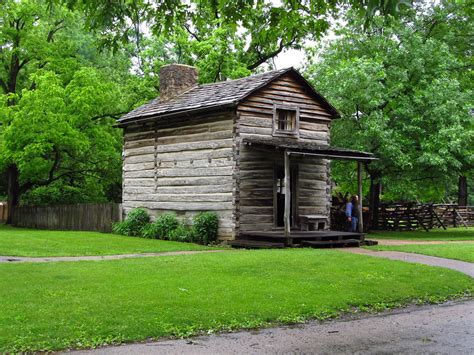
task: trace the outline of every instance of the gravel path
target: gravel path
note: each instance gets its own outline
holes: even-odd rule
[[[313,322],[298,326],[276,328],[250,332],[242,332],[178,340],[171,340],[102,348],[90,351],[79,351],[73,353],[86,355],[95,354],[255,354],[392,354],[472,354],[474,347],[474,301],[465,301],[433,306],[411,307],[375,315],[361,315],[359,319],[335,320],[321,323]]]
[[[474,278],[474,264],[467,262],[450,259],[436,257],[412,253],[392,251],[376,251],[360,248],[342,248],[337,250],[339,250],[356,254],[360,254],[383,258],[389,258],[387,259],[406,261],[404,262],[419,263],[434,266],[442,267],[459,271]]]
[[[202,250],[200,251],[177,251],[171,252],[149,253],[143,253],[127,254],[115,255],[93,256],[82,256],[60,257],[27,257],[5,256],[0,256],[0,263],[33,262],[39,263],[52,262],[60,262],[83,261],[90,261],[111,260],[131,258],[156,257],[161,256],[188,255],[206,253],[210,253],[223,252],[227,250]]]

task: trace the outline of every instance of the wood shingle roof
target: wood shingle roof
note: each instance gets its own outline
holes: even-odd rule
[[[253,75],[248,77],[209,84],[199,85],[168,101],[161,102],[159,97],[137,108],[123,116],[118,121],[118,126],[124,126],[133,122],[145,120],[151,118],[163,118],[173,116],[182,113],[189,113],[234,106],[251,94],[286,73],[292,72],[309,90],[335,117],[339,116],[337,110],[323,97],[301,76],[298,71],[291,67],[283,69],[271,71],[261,74]]]

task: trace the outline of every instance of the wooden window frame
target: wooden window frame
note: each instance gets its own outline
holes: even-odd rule
[[[299,130],[300,110],[299,106],[281,105],[274,105],[273,110],[273,136],[288,137],[292,137],[299,138]],[[282,130],[278,130],[278,111],[280,110],[291,111],[295,112],[295,127],[292,131]]]

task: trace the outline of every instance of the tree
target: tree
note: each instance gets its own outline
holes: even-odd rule
[[[49,195],[50,202],[55,203],[56,194],[63,194],[61,202],[68,198],[72,202],[78,199],[78,193],[83,201],[98,199],[106,195],[101,189],[120,181],[121,160],[120,153],[121,139],[119,131],[113,128],[109,118],[102,118],[109,106],[120,94],[115,84],[109,82],[94,69],[85,68],[76,72],[72,80],[64,87],[58,75],[51,72],[33,75],[37,89],[25,91],[15,106],[6,106],[2,116],[11,118],[3,130],[2,160],[15,165],[19,172],[19,195],[29,202],[42,201],[45,194]],[[68,184],[60,184],[66,180]]]
[[[13,207],[20,202],[42,202],[45,196],[58,196],[55,201],[76,201],[79,196],[87,200],[93,184],[98,184],[96,198],[104,198],[109,183],[116,178],[109,176],[99,180],[99,175],[114,171],[114,177],[119,176],[115,163],[95,160],[93,156],[102,157],[100,147],[115,161],[118,156],[117,136],[111,131],[112,119],[156,95],[157,82],[156,73],[163,64],[171,61],[195,64],[201,69],[201,80],[206,82],[215,81],[223,76],[234,78],[247,75],[287,48],[298,48],[305,38],[319,38],[328,27],[328,15],[344,4],[364,11],[369,16],[376,9],[385,13],[394,13],[399,0],[382,1],[336,0],[298,2],[286,0],[277,5],[265,0],[241,1],[190,1],[168,0],[164,1],[142,0],[100,2],[89,0],[53,0],[45,1],[0,2],[0,84],[3,94],[0,98],[2,103],[0,164],[7,172],[9,205]],[[118,96],[113,97],[102,91],[97,91],[97,87],[108,88]],[[70,100],[82,101],[85,106],[74,106]],[[28,129],[32,129],[37,134],[29,134]]]
[[[130,110],[139,103],[152,97],[154,92],[130,73],[131,61],[123,50],[114,54],[106,50],[99,52],[97,48],[97,38],[84,30],[84,22],[80,14],[58,5],[48,9],[43,2],[0,2],[0,64],[0,89],[0,167],[7,172],[9,205],[16,206],[21,200],[26,203],[101,201],[120,195],[120,152],[121,144],[120,131],[113,128],[114,120]]]
[[[84,12],[89,28],[100,33],[104,45],[108,47],[119,48],[125,44],[133,44],[133,52],[143,73],[147,70],[141,66],[148,60],[142,56],[149,54],[150,42],[145,32],[151,31],[154,42],[166,43],[172,50],[175,61],[185,64],[195,64],[200,70],[203,83],[216,81],[223,77],[234,78],[244,76],[259,68],[262,64],[271,64],[271,60],[285,49],[300,48],[305,40],[318,40],[329,27],[330,20],[341,8],[350,6],[365,15],[366,20],[371,18],[374,13],[395,14],[403,7],[410,6],[411,1],[399,0],[378,0],[374,1],[356,0],[329,0],[321,1],[307,0],[301,1],[283,0],[277,3],[269,0],[257,0],[239,1],[229,0],[217,1],[141,0],[133,0],[125,3],[109,1],[98,4],[92,0],[69,0],[64,2],[72,8],[77,8]]]
[[[381,182],[384,182],[384,199],[441,200],[459,175],[472,170],[474,161],[472,119],[472,81],[465,80],[466,76],[472,76],[472,57],[466,57],[468,36],[461,40],[458,32],[462,27],[464,31],[472,30],[472,17],[470,25],[457,26],[455,22],[472,15],[466,2],[444,2],[433,8],[417,7],[406,12],[405,16],[399,19],[376,17],[366,30],[361,20],[352,11],[347,14],[348,26],[338,33],[340,37],[318,53],[313,48],[313,59],[306,69],[306,74],[313,82],[342,112],[343,118],[333,123],[332,140],[335,145],[350,147],[372,152],[380,159],[366,166],[371,182],[371,210],[376,212]],[[344,181],[347,174],[335,164],[333,171],[336,180]]]

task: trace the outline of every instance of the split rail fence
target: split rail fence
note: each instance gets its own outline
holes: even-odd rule
[[[111,232],[112,223],[121,220],[122,212],[121,204],[113,203],[99,203],[95,204],[80,204],[45,206],[25,206],[15,207],[12,211],[12,224],[19,227],[46,229],[69,230],[97,231],[104,232]]]
[[[375,229],[383,230],[402,231],[421,229],[427,231],[434,228],[463,227],[467,227],[474,226],[474,206],[461,206],[454,204],[429,204],[407,203],[381,203],[378,215],[378,224],[376,229],[370,219],[370,214],[368,208],[364,207],[363,212],[364,226],[364,230]],[[331,230],[345,230],[348,228],[344,210],[344,204],[333,203],[331,211]]]
[[[381,204],[378,216],[378,225],[379,229],[388,230],[408,230],[423,229],[427,231],[434,228],[461,227],[465,227],[474,226],[474,206],[461,206],[454,204],[428,204],[406,203],[394,203],[390,204]]]

